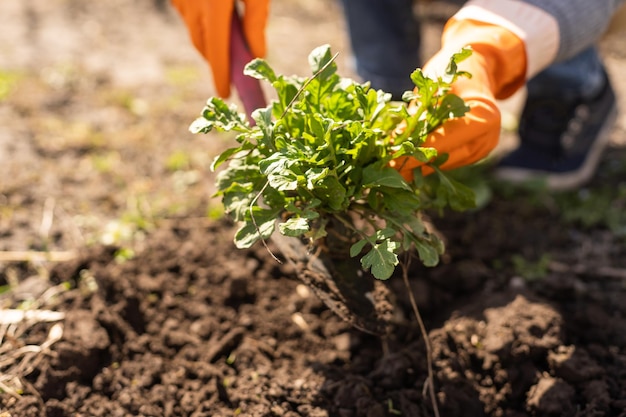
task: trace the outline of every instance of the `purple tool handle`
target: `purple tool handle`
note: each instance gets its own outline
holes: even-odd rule
[[[232,18],[231,29],[230,55],[231,59],[231,81],[235,88],[239,97],[242,102],[250,123],[254,123],[250,116],[255,109],[267,107],[264,93],[258,80],[243,74],[244,66],[254,58],[250,52],[245,39],[242,26],[239,17],[235,11]]]

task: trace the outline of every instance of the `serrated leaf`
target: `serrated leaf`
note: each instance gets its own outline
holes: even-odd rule
[[[210,121],[203,117],[198,117],[193,121],[189,127],[189,131],[193,134],[204,133],[208,133],[214,128],[214,123]]]
[[[472,50],[470,46],[467,46],[462,48],[459,52],[454,53],[450,58],[449,64],[446,69],[446,75],[443,80],[448,83],[452,83],[460,76],[464,76],[470,78],[472,77],[469,73],[458,70],[458,63],[459,63],[468,58],[472,54]]]
[[[329,175],[330,170],[325,167],[312,167],[305,172],[305,176],[307,181],[307,187],[312,190],[316,187],[316,183],[318,183],[322,180]]]
[[[412,156],[422,162],[427,162],[435,160],[439,155],[437,149],[430,147],[417,147],[412,154]]]
[[[223,131],[238,131],[242,132],[251,130],[247,122],[244,114],[238,112],[235,105],[228,106],[221,98],[213,97],[208,100],[202,112],[202,118],[194,120],[189,129],[193,133],[207,133],[214,128]]]
[[[373,276],[378,279],[383,280],[390,278],[399,262],[395,252],[399,246],[399,244],[388,239],[387,239],[379,243],[374,244],[371,250],[366,255],[361,258],[361,264],[364,269],[369,269]]]
[[[442,120],[450,119],[462,116],[470,110],[470,109],[459,96],[452,94],[447,94],[441,101],[435,112],[430,117],[435,120],[434,127],[438,126]]]

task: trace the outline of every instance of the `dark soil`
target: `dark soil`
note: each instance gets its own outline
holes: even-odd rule
[[[4,175],[0,190],[0,236],[1,250],[73,250],[78,255],[64,263],[20,261],[0,263],[0,285],[14,286],[13,292],[0,294],[3,309],[27,282],[42,280],[49,286],[68,282],[70,289],[60,294],[53,309],[66,313],[62,338],[38,356],[32,371],[22,374],[23,392],[16,396],[0,390],[0,417],[121,416],[416,416],[435,415],[428,393],[426,348],[400,275],[385,283],[397,299],[398,313],[387,336],[380,338],[356,330],[333,313],[297,278],[292,264],[277,262],[262,245],[242,251],[232,246],[233,225],[226,220],[210,220],[205,214],[211,174],[186,185],[187,198],[169,188],[171,172],[158,167],[175,149],[192,149],[200,143],[187,139],[161,147],[159,140],[184,125],[201,109],[194,102],[172,113],[169,107],[150,107],[159,118],[138,117],[106,103],[117,128],[100,135],[123,135],[104,144],[85,144],[74,136],[58,145],[37,139],[41,132],[26,123],[43,101],[42,114],[61,114],[64,120],[98,106],[97,91],[119,85],[113,78],[76,77],[73,88],[85,95],[50,95],[47,87],[36,84],[22,85],[16,113],[6,108],[0,116],[25,122],[9,125],[8,136],[26,139],[23,143],[0,139],[18,164],[59,162],[50,183],[28,180],[39,173]],[[526,191],[495,184],[487,205],[470,213],[430,213],[432,223],[446,240],[447,252],[439,267],[426,269],[413,260],[409,269],[410,284],[429,333],[439,413],[444,417],[478,416],[511,417],[533,416],[626,417],[626,220],[623,215],[626,179],[623,111],[600,171],[588,188],[570,195],[552,195],[542,190]],[[125,213],[131,189],[154,203],[134,241],[109,244],[87,238],[94,229],[67,219],[87,213],[99,216],[99,227]],[[137,161],[103,173],[85,171],[77,178],[68,175],[86,155],[118,152],[122,161]],[[11,343],[16,347],[43,344],[52,324],[38,323]],[[44,239],[39,229],[43,202],[52,199],[59,202],[55,214],[66,222],[55,222]],[[608,38],[603,45],[611,69],[616,71],[624,58],[618,53],[624,41]],[[322,16],[330,12],[287,1],[285,12]],[[276,10],[274,35],[296,24]],[[150,92],[134,88],[150,100],[174,90],[170,84]],[[185,172],[206,169],[206,162],[191,162]],[[130,127],[157,124],[153,131],[138,132]],[[169,194],[171,211],[156,204]],[[184,98],[204,96],[188,86]],[[146,3],[138,10],[162,16]],[[133,257],[121,257],[129,246],[136,250]],[[38,1],[30,4],[42,13],[46,10]],[[312,24],[301,30],[322,30]],[[39,153],[27,150],[36,143]]]
[[[429,416],[433,414],[424,387],[427,377],[425,345],[405,299],[399,276],[388,282],[397,292],[403,315],[383,340],[352,329],[299,284],[290,266],[277,264],[263,247],[248,251],[236,250],[231,243],[232,227],[224,222],[183,221],[160,227],[148,239],[145,249],[133,259],[120,263],[114,259],[115,247],[92,247],[74,261],[56,265],[49,275],[54,283],[67,281],[79,288],[86,274],[96,278],[97,288],[93,293],[69,292],[60,309],[68,312],[63,339],[54,345],[51,353],[27,378],[32,385],[20,399],[4,397],[3,404],[14,416],[118,416],[133,415],[156,416],[300,415],[305,416]],[[521,213],[515,202],[494,201],[487,209],[468,215],[445,216],[450,257],[444,265],[430,270],[413,269],[410,280],[430,332],[438,399],[442,416],[623,416],[626,408],[626,291],[623,279],[597,269],[579,270],[587,259],[561,258],[543,279],[531,283],[511,276],[511,267],[496,268],[493,261],[524,250],[539,253],[556,247],[559,254],[576,252],[575,229],[561,228],[553,215],[539,208]],[[624,247],[614,252],[615,259],[625,259]]]

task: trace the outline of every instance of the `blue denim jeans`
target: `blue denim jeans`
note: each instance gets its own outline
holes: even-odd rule
[[[413,11],[413,0],[342,0],[357,72],[363,80],[371,82],[373,88],[392,93],[395,99],[399,100],[405,91],[412,90],[414,86],[410,79],[410,75],[416,68],[421,67],[420,51],[421,33],[419,20]]]
[[[392,93],[395,99],[399,99],[404,91],[414,89],[409,75],[424,63],[420,60],[420,21],[413,11],[413,0],[342,0],[355,62],[358,75],[365,81],[370,81],[373,87]],[[528,84],[529,98],[534,96],[557,95],[565,100],[573,99],[583,96],[592,96],[604,86],[604,67],[596,49],[592,46],[570,59],[553,65],[534,77]]]

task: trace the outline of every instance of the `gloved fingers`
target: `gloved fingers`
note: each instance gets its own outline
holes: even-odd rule
[[[449,120],[428,136],[423,146],[436,148],[439,154],[448,154],[448,159],[440,168],[448,170],[471,164],[484,158],[493,150],[499,141],[501,116],[498,108],[492,100],[480,98],[465,100],[471,110],[464,117]],[[421,168],[423,174],[428,175],[434,172],[432,168],[412,157],[404,156],[391,161],[390,166],[398,170],[403,177],[409,182],[413,180],[413,173],[416,168]]]
[[[235,8],[235,0],[171,0],[173,5],[179,12],[187,27],[194,46],[210,65],[216,89],[218,95],[225,98],[230,96],[231,88],[231,53],[230,49],[231,39],[231,25]],[[244,7],[242,11],[242,24],[244,36],[253,57],[263,57],[266,52],[265,31],[269,10],[269,0],[240,0]]]
[[[449,120],[428,136],[423,146],[436,148],[439,153],[445,153],[449,155],[448,160],[442,165],[442,169],[451,169],[477,162],[487,156],[496,146],[500,138],[501,115],[496,103],[484,98],[472,99],[465,98],[466,102],[471,110],[462,117]]]
[[[231,19],[234,7],[234,0],[172,0],[172,4],[179,12],[187,28],[193,44],[198,51],[210,65],[212,71],[214,82],[218,95],[227,98],[230,94],[230,31]]]
[[[195,0],[201,3],[206,3],[207,7],[207,14],[205,18],[204,31],[204,48],[201,52],[211,66],[215,85],[218,95],[225,98],[230,96],[231,88],[230,68],[231,64],[230,54],[231,20],[234,9],[234,0]]]
[[[266,49],[265,30],[267,23],[269,12],[269,0],[243,0],[245,8],[243,12],[243,29],[251,54],[256,57],[264,57],[266,53]]]

